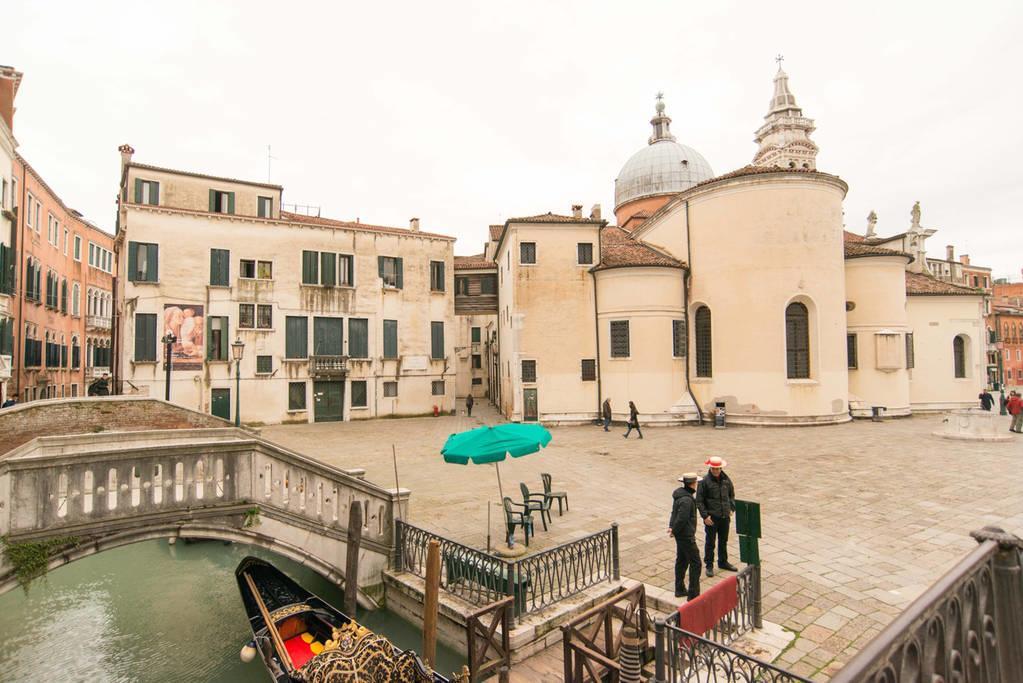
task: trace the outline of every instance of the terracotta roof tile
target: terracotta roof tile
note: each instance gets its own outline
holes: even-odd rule
[[[497,266],[495,262],[486,258],[484,254],[479,254],[468,256],[454,256],[454,270],[483,269],[496,269]]]
[[[629,232],[617,226],[607,226],[601,230],[601,248],[600,263],[593,268],[594,271],[625,267],[660,267],[685,268],[685,264],[665,253],[632,237]]]
[[[906,295],[945,295],[980,296],[984,294],[983,290],[976,289],[942,281],[930,275],[921,273],[915,273],[906,271]]]
[[[862,243],[866,241],[864,237],[846,230],[843,230],[843,238],[845,243]]]
[[[281,221],[318,226],[331,227],[354,230],[360,230],[372,232],[381,232],[412,237],[420,236],[430,238],[437,238],[454,240],[454,237],[442,234],[419,231],[413,231],[406,228],[401,228],[375,225],[317,217],[313,217],[289,212],[281,211]]]
[[[906,258],[910,263],[914,260],[912,256],[904,252],[875,246],[864,241],[859,236],[846,232],[846,237],[844,245],[844,254],[846,259],[870,257],[875,256],[898,256]]]
[[[506,223],[602,223],[602,219],[596,219],[585,217],[578,218],[571,216],[558,215],[550,212],[546,214],[542,214],[534,216],[509,218]]]
[[[490,241],[499,241],[503,233],[505,225],[501,224],[502,225],[490,225],[489,229]]]

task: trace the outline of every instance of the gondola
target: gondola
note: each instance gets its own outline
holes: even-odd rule
[[[387,638],[374,633],[328,603],[303,588],[271,564],[255,557],[246,557],[238,566],[235,573],[242,599],[253,634],[253,640],[242,651],[242,658],[261,657],[272,679],[277,683],[352,683],[364,681],[392,681],[404,683],[451,683],[449,679],[430,670],[414,651],[397,649]],[[274,627],[268,628],[268,619]]]

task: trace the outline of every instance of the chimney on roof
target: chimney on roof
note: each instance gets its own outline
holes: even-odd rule
[[[964,254],[959,257],[959,259],[961,264],[966,265],[970,265],[970,260],[969,255],[965,254]]]
[[[601,204],[594,204],[591,209],[590,219],[595,220],[602,220],[601,209]]]
[[[132,157],[135,151],[129,144],[122,144],[118,149],[121,155],[121,163],[122,169],[130,163],[131,163]]]
[[[582,205],[576,204],[572,204],[572,214],[574,218],[578,219],[582,219]]]
[[[954,261],[954,245],[946,245],[946,261]]]
[[[414,232],[418,232],[420,229],[420,219],[417,217],[412,217],[409,222],[409,229]]]

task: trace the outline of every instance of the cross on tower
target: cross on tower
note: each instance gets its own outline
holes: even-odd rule
[[[782,61],[784,60],[784,56],[782,54],[778,54],[775,59],[775,60],[778,64],[779,71],[782,67]]]
[[[655,99],[659,102],[663,100],[663,92],[659,91],[658,91]]]

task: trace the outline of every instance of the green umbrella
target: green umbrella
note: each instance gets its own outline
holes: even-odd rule
[[[441,451],[445,462],[464,465],[471,464],[496,464],[500,498],[504,499],[498,463],[508,456],[519,457],[537,452],[551,441],[552,437],[549,431],[540,425],[533,423],[506,423],[495,426],[484,426],[468,431],[450,435]]]

